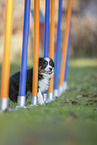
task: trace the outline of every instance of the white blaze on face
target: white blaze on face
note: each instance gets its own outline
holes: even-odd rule
[[[51,58],[45,57],[45,59],[48,63],[46,69],[45,67],[45,71],[50,71],[50,67],[51,68],[53,67],[49,65],[50,59]]]

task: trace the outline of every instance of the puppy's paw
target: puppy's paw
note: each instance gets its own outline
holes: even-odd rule
[[[38,97],[38,104],[40,105],[44,104],[44,102],[42,94],[39,88]]]
[[[44,103],[43,98],[38,97],[38,103],[39,105],[43,105]]]

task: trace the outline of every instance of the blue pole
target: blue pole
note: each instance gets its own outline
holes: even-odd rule
[[[46,0],[45,9],[45,30],[44,43],[44,57],[48,57],[49,55],[49,29],[50,15],[50,0]]]
[[[44,57],[49,57],[49,35],[50,21],[50,0],[46,0],[45,7],[45,29],[44,42]],[[44,94],[45,96],[47,93],[47,91],[45,91]]]
[[[26,80],[27,68],[27,64],[28,50],[28,44],[29,32],[29,28],[30,14],[30,0],[25,0],[25,5],[24,18],[24,22],[23,33],[23,37],[22,52],[22,58],[21,67],[20,78],[19,93],[19,97],[24,96],[25,96],[26,86]]]
[[[56,53],[55,66],[55,73],[54,74],[55,76],[54,89],[58,89],[59,79],[59,75],[60,61],[60,51],[61,37],[61,28],[62,14],[62,0],[59,0],[59,6],[58,19],[58,25],[57,36],[57,40]]]
[[[67,51],[66,62],[65,71],[64,78],[64,82],[67,82],[68,71],[68,67],[69,57],[70,43],[71,33],[71,21],[70,19],[70,24],[69,33],[68,46]],[[72,18],[72,13],[71,15],[71,20]]]

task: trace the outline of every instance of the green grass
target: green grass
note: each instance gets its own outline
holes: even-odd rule
[[[31,109],[23,109],[13,112],[6,112],[2,114],[0,114],[0,128],[1,128],[0,132],[2,135],[2,130],[3,128],[3,133],[4,135],[9,133],[10,132],[15,132],[18,137],[18,132],[21,133],[25,130],[29,129],[32,131],[35,127],[36,131],[39,125],[40,127],[45,126],[49,126],[51,130],[53,130],[52,128],[56,129],[56,126],[62,126],[57,129],[60,130],[59,128],[63,129],[64,128],[65,130],[64,135],[65,133],[64,138],[66,137],[68,131],[72,132],[72,128],[77,139],[76,140],[78,139],[78,134],[80,136],[79,140],[80,140],[82,136],[83,143],[81,143],[87,145],[86,144],[84,140],[85,139],[90,135],[93,145],[97,143],[94,138],[97,133],[97,81],[97,60],[95,59],[71,59],[69,63],[68,85],[69,89],[69,90],[65,91],[60,97],[53,102],[40,106],[36,106]],[[20,69],[20,62],[16,62],[11,64],[11,74],[12,74]],[[18,104],[13,104],[10,100],[9,106],[12,107],[16,106]],[[30,60],[28,63],[28,68],[32,64]],[[91,143],[88,139],[89,143],[87,144]],[[0,69],[1,71],[1,66]]]

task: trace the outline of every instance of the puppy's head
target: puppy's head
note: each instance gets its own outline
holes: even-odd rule
[[[54,61],[48,57],[43,57],[39,58],[39,73],[49,74],[53,74],[54,70]]]

